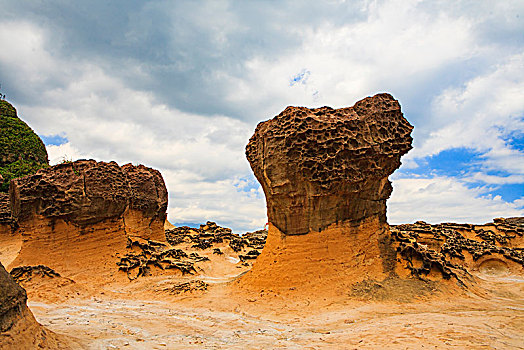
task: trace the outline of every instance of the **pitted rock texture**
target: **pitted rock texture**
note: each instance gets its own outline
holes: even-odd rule
[[[469,275],[469,272],[481,270],[487,266],[496,264],[498,272],[505,273],[511,269],[517,274],[524,274],[524,218],[519,217],[511,218],[498,218],[489,223],[482,225],[447,223],[432,225],[422,221],[418,221],[412,224],[391,225],[391,236],[400,258],[407,263],[405,267],[410,270],[412,275],[421,278],[429,275],[433,269],[440,271],[443,277],[447,279],[454,277],[465,286],[459,275]]]
[[[166,218],[166,214],[168,199],[168,193],[162,175],[158,170],[146,167],[142,165],[135,166],[131,164],[125,164],[122,169],[128,181],[130,192],[129,204],[124,214],[124,218],[127,234],[133,236],[144,236],[144,231],[148,231],[146,237],[157,239],[164,239],[164,225]]]
[[[9,194],[0,192],[0,225],[5,224],[9,224],[12,220],[11,216],[11,212],[9,200]]]
[[[135,166],[128,164],[121,167],[114,162],[97,162],[93,160],[81,160],[73,162],[60,164],[44,169],[39,170],[36,174],[16,179],[10,185],[10,204],[13,217],[19,224],[36,216],[40,216],[50,219],[60,219],[80,227],[86,227],[105,220],[123,217],[126,210],[137,210],[150,221],[157,219],[163,222],[166,216],[167,202],[167,191],[161,175],[158,171],[142,166]]]
[[[128,241],[131,237],[143,239],[165,240],[164,227],[167,205],[167,191],[161,175],[158,171],[142,166],[125,165],[121,167],[115,162],[108,163],[91,160],[78,160],[39,170],[36,174],[12,180],[10,186],[10,202],[11,214],[16,228],[14,238],[21,237],[22,241],[18,255],[8,264],[10,269],[21,266],[45,265],[65,277],[78,281],[91,278],[96,275],[102,280],[113,279],[116,271],[114,267],[118,259],[115,253],[125,250]]]
[[[352,107],[337,109],[326,107],[311,109],[303,107],[288,107],[277,116],[258,125],[246,148],[246,156],[265,193],[269,221],[283,233],[288,235],[305,234],[312,231],[319,231],[334,223],[345,221],[359,222],[367,218],[377,217],[381,223],[386,223],[386,202],[393,189],[387,177],[400,166],[400,157],[410,150],[412,139],[410,135],[412,127],[403,116],[399,103],[390,94],[379,94],[359,101]]]

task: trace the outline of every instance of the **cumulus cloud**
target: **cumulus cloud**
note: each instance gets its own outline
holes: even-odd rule
[[[498,185],[523,183],[523,150],[518,141],[524,129],[523,20],[524,6],[521,1],[440,2],[412,0],[301,2],[229,1],[189,2],[136,1],[44,2],[0,2],[0,42],[0,79],[4,92],[35,131],[42,135],[61,135],[67,143],[47,146],[52,163],[65,159],[88,158],[145,164],[162,170],[170,193],[169,219],[178,222],[201,222],[212,218],[239,231],[258,229],[266,222],[263,195],[246,162],[243,150],[258,121],[273,117],[288,105],[343,107],[374,93],[388,91],[400,100],[406,117],[415,125],[415,149],[403,158],[404,168],[416,169],[426,158],[452,148],[468,148],[480,153],[480,166],[466,167],[460,177],[426,175],[426,180],[406,175],[399,176],[389,208],[392,220],[409,219],[412,212],[429,217],[419,210],[425,203],[440,203],[430,218],[467,219],[466,210],[459,210],[459,198],[469,211],[471,220],[507,210],[506,216],[519,211],[518,200],[508,203],[489,192]],[[435,202],[438,189],[448,194]]]
[[[500,196],[491,196],[489,187],[483,186],[471,188],[465,183],[459,179],[447,177],[395,179],[393,183],[394,190],[392,196],[388,202],[388,221],[393,224],[410,223],[421,220],[433,223],[448,222],[452,221],[466,223],[476,223],[480,224],[488,222],[497,217],[522,216],[524,209],[524,197],[518,199],[511,202],[504,201]]]

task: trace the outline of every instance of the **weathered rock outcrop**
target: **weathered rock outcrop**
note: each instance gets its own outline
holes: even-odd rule
[[[392,238],[397,251],[404,262],[404,266],[414,276],[420,278],[431,278],[431,274],[436,271],[446,279],[454,278],[462,283],[461,276],[477,272],[496,275],[503,275],[512,273],[518,275],[524,275],[524,218],[498,218],[489,223],[483,225],[444,223],[433,225],[420,221],[413,224],[394,225],[390,227]]]
[[[53,349],[68,349],[69,346],[58,338],[55,334],[47,330],[37,323],[33,315],[26,304],[27,298],[26,291],[16,283],[0,262],[0,348],[5,349],[34,349],[38,348]]]
[[[49,168],[40,170],[37,174],[13,180],[10,189],[10,200],[13,219],[20,225],[37,217],[43,217],[51,221],[59,219],[77,226],[80,230],[87,229],[92,225],[110,219],[124,219],[126,213],[133,212],[139,212],[142,218],[140,225],[127,224],[131,232],[143,233],[144,229],[149,232],[148,227],[153,224],[161,224],[160,238],[163,234],[163,224],[166,217],[167,201],[167,191],[162,176],[158,171],[141,165],[135,166],[128,164],[121,167],[114,162],[97,162],[93,160],[81,160],[73,162],[60,164]]]
[[[121,167],[128,181],[130,190],[130,196],[129,205],[124,214],[127,235],[143,237],[147,236],[151,238],[165,240],[164,235],[164,225],[166,218],[166,214],[168,199],[168,193],[162,175],[158,170],[146,167],[142,165],[135,166],[131,164],[127,164]]]
[[[117,260],[115,252],[124,251],[130,236],[146,239],[165,240],[163,229],[167,206],[167,191],[161,175],[158,171],[142,166],[125,165],[121,167],[114,162],[97,162],[93,160],[80,160],[73,162],[65,163],[39,170],[36,174],[12,180],[10,187],[10,206],[12,219],[23,239],[20,253],[10,267],[25,265],[46,265],[69,277],[76,273],[88,276],[98,269],[113,271]]]
[[[326,107],[311,109],[303,107],[289,107],[273,119],[260,123],[246,148],[247,158],[266,195],[268,220],[286,235],[304,234],[314,231],[319,231],[334,223],[346,221],[359,222],[367,218],[376,217],[384,224],[386,220],[386,201],[393,190],[387,177],[400,166],[400,157],[411,149],[411,133],[412,127],[402,114],[399,103],[389,94],[380,94],[360,100],[352,107],[337,109]]]
[[[392,245],[386,221],[386,202],[393,189],[387,177],[400,166],[400,157],[411,149],[411,125],[403,116],[398,102],[390,94],[381,94],[358,101],[353,107],[337,109],[326,107],[311,109],[303,107],[289,107],[276,117],[258,125],[246,148],[247,158],[266,195],[269,229],[266,246],[251,270],[239,282],[239,286],[285,291],[301,289],[310,294],[322,290],[326,293],[346,293],[356,283],[365,280],[384,280],[395,273],[396,252]]]
[[[26,123],[19,119],[15,108],[5,100],[0,100],[0,192],[7,192],[10,179],[35,173],[39,169],[48,165],[48,157],[46,149],[42,141]]]
[[[21,315],[26,309],[27,294],[24,289],[17,284],[7,272],[2,264],[0,264],[0,333],[8,331],[22,316]]]

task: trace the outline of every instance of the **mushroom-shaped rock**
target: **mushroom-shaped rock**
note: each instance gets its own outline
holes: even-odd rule
[[[334,223],[348,221],[359,222],[366,218],[377,217],[382,222],[386,222],[386,201],[393,190],[387,177],[400,166],[400,157],[410,150],[412,139],[410,135],[412,127],[403,116],[399,103],[390,94],[381,94],[358,101],[353,107],[337,109],[326,107],[311,109],[303,107],[289,107],[273,119],[260,123],[257,127],[246,148],[247,158],[266,195],[268,220],[286,235],[306,234],[312,231],[319,231]]]
[[[247,158],[265,193],[269,228],[266,246],[252,269],[238,281],[240,286],[277,290],[295,290],[309,286],[307,293],[324,289],[329,292],[347,291],[353,283],[365,280],[382,280],[394,273],[396,253],[391,244],[386,218],[386,202],[393,189],[387,177],[400,166],[400,158],[411,149],[411,135],[412,127],[402,114],[399,103],[390,94],[380,94],[360,100],[352,107],[337,109],[326,107],[311,109],[303,107],[289,107],[277,116],[258,125],[246,148]]]

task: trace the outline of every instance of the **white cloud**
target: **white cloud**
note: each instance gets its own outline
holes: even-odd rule
[[[43,104],[17,105],[19,114],[41,135],[61,134],[70,141],[59,146],[51,145],[47,146],[51,164],[87,157],[107,161],[116,160],[120,165],[129,162],[140,163],[157,168],[163,173],[170,195],[169,219],[174,222],[203,222],[213,220],[232,226],[239,232],[258,229],[265,224],[265,209],[263,196],[258,190],[244,191],[238,185],[240,177],[253,178],[243,151],[253,128],[241,121],[220,115],[206,117],[188,113],[157,103],[151,93],[131,89],[118,79],[92,63],[75,62],[54,58],[52,64],[39,65],[41,75],[52,76],[64,72],[75,76],[61,88],[51,88],[41,92]],[[45,35],[35,27],[15,26],[13,30],[20,30],[29,37],[41,38]],[[42,45],[35,47],[46,60],[49,56]],[[29,45],[30,47],[18,51],[32,51],[32,40],[18,45]],[[11,65],[11,61],[2,61],[3,64]]]
[[[60,145],[47,145],[46,147],[48,154],[50,164],[53,165],[58,164],[64,161],[73,161],[79,159],[89,159],[94,157],[90,154],[81,152],[73,146],[68,142]]]
[[[252,176],[243,152],[251,131],[243,122],[222,116],[206,117],[184,113],[154,103],[148,94],[129,89],[100,71],[86,67],[86,75],[70,88],[59,92],[48,91],[46,100],[57,107],[34,106],[20,106],[20,111],[26,116],[39,116],[31,121],[39,131],[49,134],[63,132],[69,141],[64,145],[47,147],[52,164],[64,159],[91,158],[108,161],[114,160],[121,164],[129,162],[140,163],[159,169],[163,174],[170,194],[169,219],[173,222],[203,222],[213,220],[233,226],[237,230],[244,231],[258,229],[265,224],[264,200],[259,193],[246,192],[237,187],[239,177]],[[104,90],[113,85],[110,102]],[[62,99],[66,99],[65,108],[58,107]],[[103,88],[97,89],[99,82]]]
[[[269,119],[289,105],[342,107],[370,94],[391,91],[412,114],[405,115],[415,124],[416,148],[403,158],[404,168],[417,166],[416,161],[452,147],[465,147],[483,152],[481,171],[467,172],[464,178],[404,179],[394,180],[395,191],[389,205],[391,219],[397,222],[414,219],[484,221],[498,215],[512,215],[522,207],[522,199],[509,203],[486,193],[491,187],[467,188],[473,180],[496,185],[521,183],[524,172],[523,152],[508,145],[505,139],[524,130],[524,55],[522,51],[522,22],[514,16],[524,10],[518,1],[492,2],[431,2],[415,0],[393,0],[313,5],[304,9],[299,3],[283,2],[277,7],[260,2],[191,4],[165,5],[155,1],[113,14],[102,12],[95,4],[89,4],[93,17],[84,18],[75,6],[50,5],[49,12],[28,3],[9,6],[0,15],[0,76],[11,84],[21,97],[15,103],[20,115],[41,135],[64,135],[69,143],[48,147],[51,160],[87,158],[125,163],[142,163],[162,170],[170,193],[170,220],[178,222],[217,220],[242,231],[260,228],[265,222],[264,198],[259,186],[252,190],[254,180],[243,152],[257,120]],[[290,79],[303,72],[308,76],[290,87]],[[492,175],[489,170],[505,170],[509,176]]]
[[[486,223],[497,217],[524,216],[524,197],[509,203],[505,201],[499,196],[491,196],[487,187],[468,188],[466,184],[458,179],[447,177],[435,177],[428,179],[394,179],[393,184],[394,189],[388,204],[388,219],[391,224],[409,223],[420,220],[432,223],[449,222]]]
[[[429,133],[429,137],[404,158],[407,160],[434,155],[444,150],[454,148],[468,148],[485,153],[486,165],[493,169],[501,167],[510,171],[517,171],[524,175],[524,156],[522,152],[512,149],[503,139],[513,132],[521,133],[524,128],[524,53],[508,57],[504,63],[495,67],[493,71],[468,81],[461,87],[451,87],[433,99],[432,112],[427,121],[426,132],[430,127],[435,129]],[[523,159],[520,164],[514,160]]]
[[[224,91],[229,102],[256,106],[256,115],[261,119],[275,114],[288,105],[299,105],[316,106],[320,105],[347,106],[368,95],[384,91],[402,91],[415,88],[414,81],[418,83],[419,75],[427,75],[453,62],[462,61],[478,54],[471,30],[472,21],[462,17],[454,18],[442,12],[435,14],[425,12],[417,7],[419,1],[370,2],[367,20],[336,27],[327,20],[317,28],[292,28],[302,39],[303,45],[280,57],[254,57],[245,62],[245,73],[241,78],[222,72],[220,76],[228,81]],[[289,79],[307,71],[307,80],[290,87]],[[313,95],[317,90],[320,97]]]

